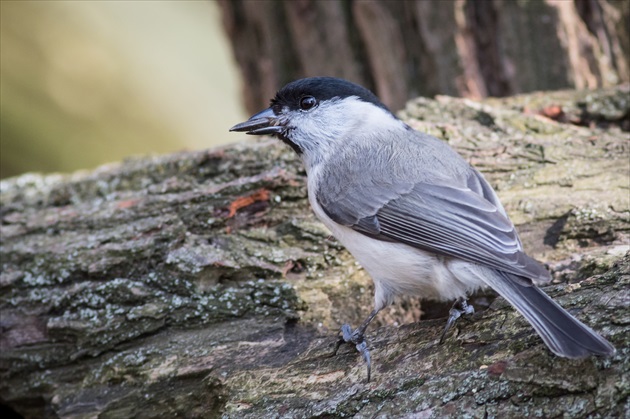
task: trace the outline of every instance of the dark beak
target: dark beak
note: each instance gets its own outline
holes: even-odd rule
[[[251,135],[268,135],[279,134],[286,130],[284,126],[280,125],[278,120],[272,108],[268,108],[254,115],[248,120],[232,127],[229,131],[245,132]]]

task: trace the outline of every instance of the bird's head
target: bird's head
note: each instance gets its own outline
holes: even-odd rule
[[[274,135],[290,146],[308,163],[313,163],[338,150],[337,147],[351,136],[359,137],[376,133],[380,130],[389,130],[393,125],[397,127],[403,125],[372,92],[360,86],[342,79],[327,77],[316,77],[297,80],[284,86],[271,101],[270,107],[254,115],[248,120],[232,127],[229,131],[241,131],[253,135]]]

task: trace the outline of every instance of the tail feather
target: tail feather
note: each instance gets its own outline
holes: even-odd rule
[[[497,274],[484,277],[484,281],[515,307],[530,323],[552,352],[559,356],[570,358],[582,358],[592,355],[612,355],[616,349],[605,339],[575,318],[550,298],[539,287],[524,285],[523,281],[513,275],[501,272]]]

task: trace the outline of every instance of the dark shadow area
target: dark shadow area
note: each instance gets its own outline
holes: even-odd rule
[[[12,409],[8,406],[4,404],[0,403],[0,416],[4,419],[23,419],[23,416],[19,414]]]
[[[571,211],[564,214],[559,218],[548,228],[546,232],[543,240],[544,244],[555,248],[559,240],[560,235],[564,228],[570,215],[571,215]]]

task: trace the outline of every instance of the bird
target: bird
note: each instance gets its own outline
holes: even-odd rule
[[[393,303],[397,296],[413,296],[428,300],[454,301],[440,343],[457,317],[475,312],[467,302],[468,296],[480,289],[492,288],[521,313],[553,353],[561,357],[577,359],[592,355],[607,356],[614,354],[615,348],[605,339],[570,314],[538,287],[551,281],[551,275],[544,266],[526,254],[515,227],[489,182],[470,164],[444,141],[414,129],[397,117],[370,90],[346,80],[330,77],[310,77],[290,82],[278,91],[268,107],[229,130],[248,134],[274,136],[292,148],[302,160],[307,176],[308,200],[315,214],[370,275],[374,284],[374,307],[365,320],[354,330],[347,324],[342,325],[342,341],[355,345],[367,365],[368,383],[371,375],[371,358],[365,334],[369,324],[382,309]]]

